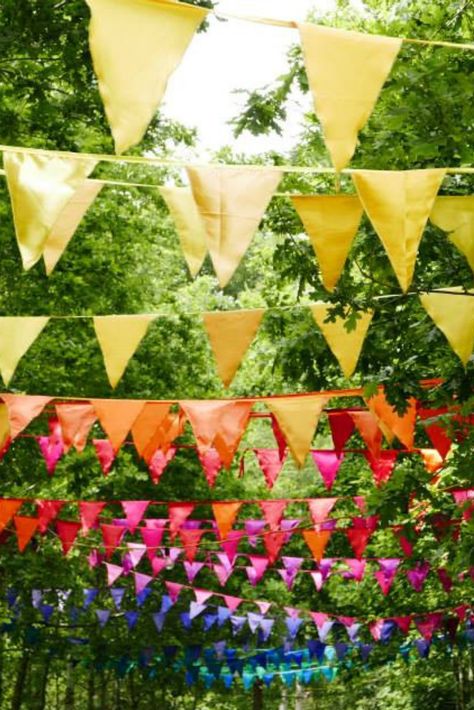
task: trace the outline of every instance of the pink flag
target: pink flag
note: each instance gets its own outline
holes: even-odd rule
[[[127,526],[132,535],[141,521],[145,512],[149,505],[150,501],[121,501],[121,504],[126,517]]]
[[[415,619],[415,624],[425,640],[430,641],[432,638],[433,634],[440,626],[443,620],[443,614],[439,612],[433,612],[435,613],[426,614],[425,616],[418,620]]]
[[[259,504],[266,521],[271,530],[276,530],[279,528],[283,514],[288,502],[287,500],[269,500],[265,501],[260,501]]]
[[[219,582],[220,586],[224,587],[232,573],[232,567],[227,567],[222,564],[212,564],[212,568]]]
[[[164,528],[159,528],[155,529],[146,527],[145,528],[141,527],[140,530],[144,544],[146,545],[148,558],[151,562],[155,558],[157,550],[161,545],[162,540],[164,532]]]
[[[142,592],[153,579],[153,577],[149,575],[141,573],[136,572],[134,573],[135,581],[135,594],[138,595]]]
[[[333,485],[340,467],[344,459],[344,454],[336,451],[324,451],[312,450],[311,454],[314,462],[319,471],[325,486],[329,491]]]
[[[338,499],[336,498],[319,498],[315,499],[308,499],[308,505],[313,522],[316,525],[325,521]]]
[[[169,463],[174,457],[176,453],[176,447],[170,446],[166,452],[159,448],[155,451],[148,462],[149,471],[151,479],[154,484],[158,484],[162,474]]]
[[[239,544],[245,532],[241,530],[230,530],[226,539],[220,541],[220,545],[229,560],[230,564],[234,564]]]
[[[107,583],[109,587],[123,574],[123,568],[120,566],[106,562],[105,564],[107,572]]]
[[[198,456],[204,472],[207,482],[210,487],[214,486],[218,475],[222,468],[223,464],[218,452],[215,448],[211,447],[205,451],[198,450]]]
[[[281,457],[280,452],[278,449],[272,449],[258,448],[260,449],[253,449],[256,456],[260,467],[264,475],[267,487],[271,489],[275,483],[280,473],[286,457],[285,451]]]
[[[103,502],[89,502],[81,501],[79,504],[79,513],[82,525],[82,532],[85,536],[89,530],[96,527],[100,513],[107,503]]]
[[[243,599],[241,598],[229,595],[224,595],[223,598],[229,610],[233,613],[243,601]]]
[[[168,593],[173,604],[176,602],[183,588],[183,585],[175,582],[165,581],[165,585],[167,589]]]
[[[380,567],[379,571],[374,572],[374,576],[380,587],[385,597],[388,594],[393,583],[400,561],[398,558],[389,558],[387,559],[379,559],[377,560]]]
[[[197,603],[200,604],[205,604],[206,601],[212,596],[213,596],[213,592],[208,590],[200,589],[194,589],[195,598]]]
[[[264,615],[267,613],[271,606],[271,602],[261,601],[254,601],[255,605],[259,608],[260,613]]]
[[[51,475],[54,473],[57,464],[64,454],[64,449],[62,440],[52,435],[48,436],[40,436],[36,437],[40,450],[45,461],[48,474]]]
[[[195,578],[200,571],[204,565],[204,562],[198,562],[185,560],[184,563],[184,567],[188,581],[191,585]]]
[[[354,559],[348,558],[344,560],[344,561],[351,570],[348,572],[344,573],[344,577],[348,578],[353,579],[357,582],[362,581],[365,572],[367,561],[363,559]]]
[[[116,456],[116,453],[111,443],[108,439],[93,439],[93,442],[100,465],[105,476],[109,474]]]
[[[424,561],[417,563],[415,568],[407,571],[407,577],[409,582],[413,588],[417,592],[421,592],[423,588],[426,578],[429,572],[431,567],[429,561]]]
[[[194,509],[195,505],[192,503],[169,503],[168,507],[170,524],[169,529],[171,538],[174,538],[183,522],[187,519]]]
[[[128,555],[130,559],[131,563],[134,569],[138,565],[146,551],[146,545],[144,545],[139,543],[127,542]]]

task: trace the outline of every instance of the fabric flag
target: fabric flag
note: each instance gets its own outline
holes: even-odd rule
[[[348,566],[350,571],[344,573],[344,578],[348,579],[352,579],[357,582],[361,582],[364,577],[367,561],[363,559],[354,559],[348,558],[343,561]]]
[[[8,409],[8,417],[10,428],[10,437],[12,440],[26,428],[34,418],[40,415],[46,405],[50,402],[52,398],[47,396],[16,395],[4,392],[1,396]]]
[[[337,316],[334,322],[326,321],[331,311],[331,307],[323,303],[318,303],[309,307],[314,319],[321,331],[330,349],[336,358],[346,378],[350,378],[354,372],[365,338],[373,316],[373,311],[359,312],[354,329],[346,330],[347,319]]]
[[[120,543],[126,531],[126,527],[118,525],[108,524],[101,524],[100,526],[103,538],[103,543],[107,559],[111,559],[110,558],[117,547]]]
[[[198,451],[204,452],[213,446],[217,450],[224,465],[228,468],[231,463],[247,425],[252,407],[252,401],[224,401],[205,400],[201,401],[180,401],[180,405],[191,424],[196,440]]]
[[[424,465],[426,469],[429,473],[436,473],[439,469],[443,467],[444,463],[443,458],[437,449],[419,449],[418,453],[420,454],[423,460]]]
[[[298,23],[306,71],[314,102],[316,114],[322,126],[325,143],[337,172],[347,166],[356,148],[358,132],[364,127],[371,114],[383,85],[389,74],[402,44],[401,39],[330,28],[308,23]]]
[[[426,578],[431,568],[430,562],[426,561],[417,563],[414,569],[406,571],[407,577],[410,584],[416,592],[421,592],[423,588]]]
[[[371,516],[367,518],[354,517],[352,520],[353,527],[346,530],[346,534],[349,542],[357,558],[361,558],[375,529],[377,524],[377,520],[376,516]]]
[[[344,454],[336,451],[324,451],[312,450],[311,455],[316,466],[320,474],[327,491],[331,489],[334,483],[340,467],[344,459]]]
[[[164,453],[161,449],[157,449],[149,461],[148,465],[151,479],[154,484],[158,484],[160,478],[168,464],[174,457],[176,453],[176,447],[171,447]]]
[[[242,506],[242,502],[217,502],[212,504],[213,513],[219,532],[220,540],[226,540],[231,530],[238,512]]]
[[[48,235],[43,250],[43,258],[47,277],[51,274],[77,229],[83,217],[102,189],[104,183],[98,180],[84,180],[82,184],[76,189],[73,195],[59,215]]]
[[[126,518],[127,528],[133,534],[141,521],[147,508],[151,502],[147,500],[145,501],[120,501]]]
[[[90,529],[96,527],[101,512],[107,503],[103,502],[93,502],[79,501],[79,514],[82,526],[82,534],[87,534]]]
[[[250,582],[254,587],[261,580],[269,564],[269,561],[267,557],[258,555],[249,555],[249,559],[252,566],[245,568]]]
[[[433,445],[444,460],[451,449],[452,441],[448,435],[446,430],[446,426],[440,417],[447,414],[446,409],[442,408],[438,409],[422,409],[424,408],[418,410],[418,415],[422,421],[429,420],[424,426],[426,427],[426,431]]]
[[[414,431],[416,419],[416,399],[410,398],[407,402],[407,407],[404,414],[399,415],[393,406],[389,404],[382,389],[378,394],[371,397],[367,400],[367,405],[379,422],[379,426],[383,431],[385,426],[390,433],[396,436],[402,444],[409,449],[413,448],[414,438]]]
[[[78,159],[24,152],[3,151],[4,166],[11,202],[16,236],[22,259],[24,269],[28,270],[40,260],[46,243],[57,220],[75,193],[95,167],[97,161],[93,159]]]
[[[59,519],[56,523],[56,529],[61,542],[63,554],[66,556],[72,547],[81,528],[81,524],[73,521],[61,521]]]
[[[90,403],[72,404],[63,403],[55,405],[56,414],[58,418],[61,428],[64,449],[66,454],[72,446],[79,452],[83,451],[86,445],[88,436],[91,429],[97,418],[93,407]]]
[[[290,198],[303,224],[305,230],[310,239],[314,251],[319,263],[323,285],[329,292],[333,291],[342,272],[354,238],[358,230],[363,212],[362,205],[356,195],[301,195]]]
[[[153,582],[153,577],[149,575],[141,573],[136,572],[134,573],[135,591],[135,595],[138,596],[147,586],[152,580]]]
[[[186,167],[194,198],[205,226],[208,249],[220,286],[225,287],[239,265],[263,217],[268,204],[281,179],[281,171],[276,168],[264,168],[258,169],[242,167]]]
[[[380,567],[379,571],[374,572],[374,576],[380,587],[385,597],[388,594],[392,585],[401,559],[395,558],[389,558],[387,559],[378,559],[377,561]]]
[[[42,455],[45,461],[48,474],[51,476],[54,472],[58,463],[64,454],[64,450],[62,440],[53,434],[49,436],[42,436],[36,437]]]
[[[137,400],[124,400],[114,399],[110,400],[102,399],[91,400],[100,423],[103,429],[111,443],[115,452],[117,452],[124,441],[128,433],[144,407],[145,402]]]
[[[351,411],[350,414],[361,437],[371,453],[376,457],[379,455],[382,442],[382,432],[376,419],[370,411],[364,411]]]
[[[175,225],[180,241],[181,249],[192,277],[196,276],[202,266],[207,253],[207,242],[205,229],[191,190],[187,187],[171,186],[160,186],[159,191],[167,206]]]
[[[97,457],[104,475],[107,476],[111,469],[116,457],[116,454],[111,443],[108,439],[93,439],[92,442],[96,452]]]
[[[18,546],[20,552],[23,552],[33,536],[37,529],[39,521],[38,517],[16,516],[13,518],[16,530]]]
[[[181,526],[187,519],[194,509],[195,505],[192,503],[168,503],[169,527],[170,534],[173,539]]]
[[[93,322],[96,336],[101,349],[108,378],[111,386],[115,388],[122,376],[129,361],[138,348],[147,331],[150,324],[157,316],[151,315],[113,315],[111,316],[93,316]]]
[[[268,533],[263,536],[263,541],[264,545],[270,564],[273,564],[278,558],[278,556],[282,547],[286,541],[286,533],[280,530]]]
[[[332,534],[332,530],[321,530],[317,531],[311,530],[303,530],[303,536],[316,562],[320,562],[323,557],[325,549]]]
[[[412,281],[419,244],[439,189],[446,173],[446,169],[432,169],[428,170],[388,171],[357,170],[353,172],[352,177],[365,210],[386,251],[402,290],[406,293]]]
[[[179,534],[185,553],[186,559],[191,562],[193,562],[197,553],[199,550],[199,545],[201,538],[205,531],[198,529],[186,529],[182,527],[179,530]]]
[[[431,641],[434,632],[441,626],[443,619],[443,614],[440,612],[434,612],[425,615],[425,616],[419,619],[415,619],[415,623],[418,629],[426,641]]]
[[[11,520],[15,514],[21,507],[23,503],[23,499],[0,499],[0,533],[6,527]]]
[[[399,452],[396,450],[381,450],[376,457],[369,451],[363,452],[365,457],[369,464],[372,470],[375,483],[378,486],[388,482],[393,472],[397,457]]]
[[[118,3],[114,0],[87,0],[91,13],[89,32],[89,45],[100,94],[115,143],[116,152],[120,154],[140,142],[164,95],[169,77],[174,72],[200,24],[206,17],[208,10],[175,2],[155,2],[151,0],[122,0]]]
[[[350,413],[345,410],[332,410],[327,413],[331,434],[336,452],[341,452],[346,443],[353,433],[355,428],[355,423]]]
[[[318,498],[316,499],[308,499],[308,505],[312,520],[315,525],[317,525],[325,521],[338,499],[339,498]]]
[[[131,431],[134,444],[138,454],[148,462],[158,447],[166,450],[165,442],[161,440],[161,434],[164,434],[169,422],[168,418],[170,407],[170,403],[156,402],[146,402],[140,413],[133,423]]]
[[[19,361],[32,345],[48,322],[50,317],[0,317],[0,371],[5,385],[8,386],[14,374]]]
[[[123,573],[123,568],[124,567],[105,562],[105,566],[107,571],[107,585],[110,587]],[[115,595],[118,590],[114,589],[116,590],[111,590],[114,600],[116,604]],[[123,598],[124,590],[120,590],[122,593],[121,598]]]
[[[209,488],[214,486],[218,475],[222,468],[222,462],[218,452],[212,447],[203,452],[198,451],[198,456],[206,478]]]
[[[442,331],[453,350],[465,366],[473,353],[474,345],[474,290],[470,290],[467,294],[459,287],[449,287],[450,293],[441,293],[433,292],[420,295],[420,300],[424,308],[437,327]]]
[[[271,489],[275,483],[280,473],[285,461],[285,454],[282,459],[278,450],[272,449],[253,449],[260,467],[264,475],[267,487]]]
[[[231,612],[232,613],[236,610],[243,600],[241,598],[229,595],[224,595],[223,598],[226,605]]]
[[[269,399],[265,399],[266,406],[276,418],[285,437],[289,448],[298,467],[302,467],[308,452],[321,414],[330,397],[322,395],[313,396],[276,397]]]
[[[448,238],[466,258],[472,270],[474,271],[474,195],[468,195],[464,196],[449,196],[437,197],[430,215],[430,221],[435,225],[447,233]]]
[[[221,540],[220,545],[224,552],[230,564],[233,565],[236,557],[239,544],[244,534],[244,530],[230,530],[227,535],[227,538]]]
[[[260,501],[259,506],[262,511],[266,522],[270,529],[270,530],[274,531],[279,529],[282,517],[289,500],[269,500],[267,501]]]
[[[264,309],[212,312],[202,313],[202,318],[217,365],[218,373],[225,387],[229,386],[256,334],[265,311]]]

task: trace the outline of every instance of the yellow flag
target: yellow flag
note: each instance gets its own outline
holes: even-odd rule
[[[325,287],[329,292],[334,289],[343,269],[354,238],[359,227],[363,212],[362,205],[356,195],[303,195],[292,197],[292,202],[302,221],[305,229],[310,239],[321,269],[321,277]]]
[[[380,92],[400,49],[402,40],[393,38],[330,28],[308,23],[298,23],[308,81],[313,96],[316,114],[322,126],[324,139],[336,171],[346,167],[355,151],[359,131],[364,127],[372,112]]]
[[[346,319],[338,316],[334,322],[325,322],[327,316],[330,309],[325,303],[317,303],[310,306],[313,317],[318,326],[321,330],[326,341],[329,347],[338,361],[344,374],[347,378],[351,377],[354,371],[369,327],[373,316],[373,310],[362,312],[356,322],[355,330],[347,331],[344,326]]]
[[[106,370],[111,387],[115,387],[121,378],[131,357],[132,357],[146,333],[149,325],[156,317],[152,315],[119,315],[117,316],[95,316],[93,319],[95,332],[103,355]]]
[[[201,314],[216,361],[219,375],[226,387],[230,384],[238,368],[257,331],[265,311],[264,309],[256,309],[252,310],[246,310],[223,312],[208,312]]]
[[[473,351],[474,345],[474,290],[469,291],[469,296],[459,287],[450,287],[449,291],[458,293],[439,293],[433,292],[420,295],[420,300],[423,306],[436,325],[446,337],[451,347],[465,365],[466,365]]]
[[[430,217],[430,221],[439,228],[448,233],[448,238],[466,258],[472,270],[474,271],[474,195],[462,196],[438,197],[435,202]]]
[[[47,276],[51,274],[74,234],[77,229],[82,218],[103,187],[103,183],[99,181],[86,180],[76,191],[59,216],[48,235],[44,246],[43,255]]]
[[[174,187],[160,187],[159,191],[165,202],[175,223],[179,237],[182,251],[191,274],[194,278],[200,270],[207,253],[206,233],[203,222],[198,210],[191,189],[184,187],[172,186]]]
[[[446,169],[426,169],[428,170],[386,171],[358,170],[353,172],[352,177],[365,210],[386,251],[402,290],[407,291],[412,281],[419,244],[439,189],[446,173]]]
[[[188,167],[187,170],[195,200],[205,225],[208,248],[221,288],[228,283],[246,251],[263,217],[268,204],[281,178],[281,170],[272,168],[260,169],[222,166],[224,167]]]
[[[282,431],[295,461],[299,467],[303,466],[306,457],[310,449],[315,430],[324,407],[330,398],[322,395],[305,396],[277,397],[265,400],[265,404],[275,416]]]
[[[10,422],[9,418],[8,407],[3,402],[0,406],[0,450],[4,446],[10,436]]]
[[[75,193],[95,167],[97,161],[90,159],[77,159],[28,153],[3,151],[4,164],[11,201],[17,241],[25,270],[30,269],[41,258],[46,241],[58,218]]]
[[[179,64],[195,32],[208,13],[206,9],[176,2],[153,0],[86,0],[91,10],[91,20],[89,30],[89,41],[94,69],[105,111],[115,143],[116,152],[121,153],[140,142],[162,99],[170,76]]]
[[[49,317],[0,317],[0,369],[4,383],[8,385],[15,371],[19,361],[31,346],[49,321]]]

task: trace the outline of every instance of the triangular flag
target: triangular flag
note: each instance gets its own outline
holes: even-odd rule
[[[66,454],[72,446],[80,453],[84,450],[90,430],[97,419],[93,406],[89,403],[73,404],[63,403],[55,405],[56,413],[60,424],[64,449]]]
[[[243,358],[255,336],[265,311],[264,309],[211,312],[201,313],[217,365],[218,373],[225,387],[229,386]]]
[[[333,410],[327,412],[329,424],[331,430],[331,434],[336,452],[340,452],[344,447],[346,443],[354,431],[355,427],[355,423],[350,414],[350,413],[345,410]]]
[[[451,449],[452,443],[452,439],[448,436],[446,426],[443,421],[439,421],[440,416],[446,415],[446,409],[419,409],[418,413],[421,420],[431,419],[432,423],[424,424],[427,433],[433,445],[444,460]]]
[[[170,403],[158,402],[146,402],[139,415],[134,422],[132,428],[132,436],[135,447],[139,455],[148,460],[147,453],[151,456],[159,446],[159,442],[154,446],[154,438],[169,413],[170,407]]]
[[[420,300],[424,308],[436,325],[444,334],[453,350],[465,366],[473,353],[474,345],[474,290],[470,290],[467,294],[459,287],[449,288],[450,293],[439,293],[433,292],[420,295]]]
[[[336,451],[312,450],[311,453],[313,460],[319,471],[325,486],[329,491],[333,485],[340,467],[344,459],[344,454]]]
[[[300,195],[291,197],[294,206],[303,223],[305,231],[309,237],[320,266],[322,281],[326,290],[333,291],[342,272],[354,238],[358,230],[363,212],[362,205],[356,195]]]
[[[371,115],[379,94],[390,72],[402,44],[401,39],[330,28],[309,23],[298,23],[306,71],[315,106],[315,112],[322,126],[325,142],[336,170],[341,170],[348,164],[356,148],[358,133],[365,125]]]
[[[314,319],[321,331],[330,349],[338,361],[345,376],[349,379],[354,372],[365,338],[373,316],[373,311],[358,312],[358,316],[355,322],[355,328],[347,330],[345,326],[347,319],[337,316],[334,322],[325,321],[332,308],[322,302],[309,306]]]
[[[223,598],[229,610],[233,613],[243,601],[243,599],[242,598],[229,595],[224,595]]]
[[[218,453],[215,448],[210,448],[205,452],[198,451],[198,456],[209,486],[212,487],[214,486],[218,475],[222,468],[222,462]]]
[[[93,159],[78,159],[24,152],[3,151],[3,161],[11,200],[16,236],[22,259],[24,269],[28,270],[38,262],[42,255],[44,247],[57,219],[74,194],[94,168],[97,162]]]
[[[264,475],[267,487],[271,489],[275,483],[280,473],[285,460],[285,455],[281,459],[278,449],[253,449],[260,467]]]
[[[37,529],[39,521],[37,517],[18,516],[14,516],[13,520],[16,528],[18,545],[20,552],[23,552],[33,536]]]
[[[339,498],[326,498],[308,499],[308,505],[312,520],[315,525],[325,522],[328,516],[338,499]]]
[[[107,585],[110,586],[124,573],[123,567],[106,562],[105,564],[107,572]],[[119,590],[124,592],[126,590]]]
[[[135,589],[135,594],[138,595],[144,590],[151,581],[153,581],[153,577],[149,575],[141,573],[136,572],[134,573]]]
[[[158,483],[164,471],[168,464],[174,457],[176,453],[176,447],[170,447],[165,454],[161,449],[157,449],[148,463],[149,470],[151,479],[154,484]]]
[[[81,527],[81,524],[73,521],[58,521],[56,523],[56,530],[61,541],[63,554],[67,555],[74,543]]]
[[[268,204],[281,179],[281,171],[276,168],[262,168],[257,170],[252,168],[223,166],[213,167],[187,167],[193,195],[205,226],[208,249],[221,287],[226,286],[237,268],[249,245],[263,217]]]
[[[194,509],[195,504],[191,503],[168,503],[169,526],[170,536],[173,539],[181,526],[187,519]]]
[[[114,315],[112,316],[94,316],[93,320],[95,332],[101,349],[108,378],[111,386],[115,388],[122,376],[129,361],[136,351],[145,335],[151,322],[156,318],[152,315]]]
[[[402,290],[406,293],[412,281],[419,244],[429,216],[446,171],[442,168],[426,170],[392,171],[357,170],[352,173],[352,177],[365,210],[384,247]]]
[[[443,458],[437,449],[419,449],[418,451],[421,456],[423,460],[424,465],[426,469],[429,473],[434,473],[438,471],[444,464]]]
[[[49,277],[77,229],[83,217],[103,187],[104,183],[98,180],[85,180],[75,192],[59,215],[47,237],[43,250],[43,257],[45,264],[46,273]]]
[[[115,452],[117,452],[124,441],[127,435],[144,406],[145,402],[137,400],[99,399],[91,400],[101,425],[108,438],[112,444]]]
[[[107,476],[111,469],[116,457],[116,454],[111,443],[108,439],[93,439],[92,442],[95,449],[98,460],[104,475]]]
[[[310,449],[312,441],[319,418],[330,397],[322,395],[308,396],[276,397],[269,399],[265,399],[265,403],[269,410],[274,414],[283,433],[296,463],[299,467],[303,466],[306,456]]]
[[[170,598],[173,604],[176,602],[183,588],[183,585],[175,582],[165,581],[165,585],[167,589]]]
[[[332,534],[332,530],[321,530],[317,531],[311,530],[303,530],[303,536],[316,562],[320,562],[324,555],[324,552],[327,545]]]
[[[187,561],[193,562],[197,553],[199,550],[199,544],[203,534],[205,533],[205,530],[199,529],[186,529],[182,526],[178,532],[180,538],[184,549],[185,556]],[[198,563],[202,565],[204,563]]]
[[[364,452],[365,457],[371,467],[376,485],[379,486],[389,480],[393,472],[397,457],[399,452],[396,450],[382,450],[375,456],[369,451]]]
[[[109,559],[121,541],[127,529],[125,526],[110,524],[101,524],[100,527],[102,532],[104,548],[105,550],[107,559]]]
[[[203,222],[196,205],[191,189],[186,187],[170,186],[163,186],[158,189],[169,210],[175,224],[179,237],[182,251],[192,277],[196,276],[200,269],[207,253],[207,245],[206,234]]]
[[[279,529],[282,517],[289,500],[268,500],[266,501],[260,501],[259,506],[262,511],[266,522],[270,529],[270,530],[274,531]]]
[[[474,195],[468,195],[464,196],[449,196],[437,197],[430,215],[430,221],[439,228],[448,233],[448,238],[466,258],[472,270],[474,271]]]
[[[59,500],[35,500],[37,506],[38,528],[40,533],[44,534],[47,530],[49,523],[56,518],[65,503],[64,501]]]
[[[19,361],[32,345],[41,332],[49,321],[49,317],[0,317],[0,371],[4,382],[7,387],[13,376]]]
[[[266,533],[263,537],[263,541],[264,545],[270,564],[273,564],[277,559],[280,551],[282,547],[286,541],[286,532],[282,531],[273,531],[275,532]]]
[[[243,503],[240,502],[217,502],[212,504],[212,508],[215,520],[219,531],[220,540],[226,540],[231,530],[238,512]]]
[[[414,430],[416,418],[416,399],[410,398],[407,402],[407,409],[403,415],[399,415],[393,406],[388,403],[382,389],[378,394],[371,397],[367,400],[368,407],[379,421],[379,426],[385,425],[391,433],[397,437],[401,443],[409,449],[413,448],[414,436]]]
[[[53,398],[46,396],[15,395],[7,393],[1,395],[8,409],[8,416],[10,427],[10,437],[12,440],[27,427],[34,418],[40,415],[46,405]]]
[[[147,508],[149,507],[150,501],[121,501],[121,504],[126,517],[127,526],[132,535],[141,521]]]
[[[23,499],[0,499],[0,532],[6,527],[14,515],[19,510],[23,503]]]
[[[93,502],[79,501],[79,515],[82,525],[82,533],[87,534],[90,529],[95,527],[98,521],[101,512],[107,503],[103,502]]]
[[[360,435],[370,451],[374,456],[378,456],[381,447],[382,439],[382,432],[376,419],[370,411],[358,411],[350,411],[350,415],[353,420]]]
[[[208,13],[207,9],[175,2],[156,2],[152,0],[119,0],[87,0],[91,13],[89,32],[89,43],[95,72],[106,115],[114,138],[116,152],[121,153],[140,142],[162,99],[170,76],[177,67],[195,32]]]

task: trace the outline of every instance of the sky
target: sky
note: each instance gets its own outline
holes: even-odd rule
[[[162,109],[165,115],[188,126],[197,127],[199,134],[199,151],[203,156],[225,145],[232,145],[233,150],[251,153],[274,149],[283,152],[293,145],[297,135],[302,114],[311,107],[311,99],[305,96],[302,102],[292,102],[283,137],[273,133],[268,136],[254,137],[246,133],[238,139],[234,139],[228,121],[238,114],[245,101],[244,96],[232,93],[237,89],[251,90],[270,84],[287,69],[286,52],[291,45],[298,41],[297,30],[264,25],[233,19],[223,21],[211,16],[208,31],[195,36],[180,65],[170,80]],[[313,7],[319,15],[334,9],[334,0],[221,0],[216,8],[222,12],[290,20],[305,20],[309,12]]]

